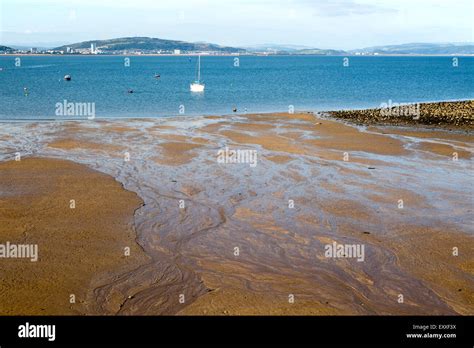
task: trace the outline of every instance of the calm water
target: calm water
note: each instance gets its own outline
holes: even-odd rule
[[[21,67],[15,67],[15,56],[1,56],[0,64],[0,119],[41,118],[62,118],[55,115],[57,102],[95,103],[96,117],[157,117],[178,115],[182,104],[186,115],[201,114],[230,114],[234,106],[241,112],[286,111],[291,104],[298,110],[325,110],[347,108],[377,107],[383,102],[412,102],[469,99],[474,98],[474,57],[459,57],[459,67],[453,68],[452,57],[350,57],[349,67],[343,67],[343,57],[294,56],[290,57],[260,57],[246,56],[240,57],[240,67],[234,67],[234,57],[202,57],[202,76],[207,89],[202,95],[190,94],[189,84],[195,77],[196,57],[130,57],[130,67],[124,66],[124,57],[87,56],[71,57],[21,57]],[[65,74],[72,75],[72,81],[68,82],[63,80]],[[155,73],[162,74],[159,80],[154,78]],[[24,87],[28,88],[28,96],[24,95]],[[128,94],[127,89],[133,89],[135,93]]]

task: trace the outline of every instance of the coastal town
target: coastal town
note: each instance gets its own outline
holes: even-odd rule
[[[203,55],[236,55],[245,54],[245,52],[230,52],[208,51],[192,51],[177,49],[164,50],[160,49],[138,49],[110,50],[98,48],[96,44],[92,43],[89,48],[75,48],[67,46],[65,49],[43,49],[34,47],[28,48],[16,49],[5,46],[0,46],[0,54],[11,54],[34,55],[185,55],[183,54],[190,55],[196,54]]]

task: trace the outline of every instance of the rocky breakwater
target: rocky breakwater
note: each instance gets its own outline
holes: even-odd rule
[[[364,125],[422,125],[446,128],[472,130],[474,127],[474,99],[467,101],[447,102],[425,103],[415,103],[411,104],[403,103],[394,103],[390,102],[382,105],[377,109],[355,110],[333,111],[328,112],[329,115],[336,118],[347,120],[354,123]]]

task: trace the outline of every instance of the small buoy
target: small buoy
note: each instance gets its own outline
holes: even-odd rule
[[[65,75],[64,78],[64,80],[69,81],[71,81],[71,76],[69,75]]]
[[[237,108],[235,106],[233,109],[234,114],[236,111],[237,113]]]
[[[131,94],[135,92],[131,89],[130,89],[126,92],[130,94]]]
[[[161,77],[160,74],[155,74],[155,78],[159,79]]]
[[[28,88],[24,87],[23,91],[24,89],[24,95],[27,96],[28,96],[29,93]]]

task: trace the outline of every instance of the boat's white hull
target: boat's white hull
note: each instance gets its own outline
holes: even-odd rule
[[[204,92],[205,86],[204,84],[195,83],[191,83],[193,84],[190,84],[190,88],[191,92]]]

